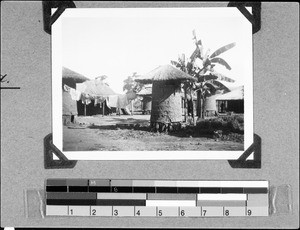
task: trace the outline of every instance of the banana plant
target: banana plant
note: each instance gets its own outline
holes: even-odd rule
[[[204,118],[204,110],[203,105],[206,98],[211,95],[215,93],[218,88],[226,87],[219,81],[234,82],[234,80],[214,70],[215,65],[223,65],[226,69],[231,70],[230,66],[223,58],[218,57],[223,53],[234,47],[237,43],[231,43],[220,48],[210,54],[210,49],[207,49],[204,53],[204,48],[201,40],[202,39],[198,40],[194,29],[193,31],[193,39],[196,47],[189,59],[186,59],[184,54],[178,57],[178,61],[171,61],[171,64],[194,77],[197,78],[197,82],[185,82],[183,87],[185,94],[185,102],[187,105],[186,95],[190,95],[192,98],[193,92],[197,92],[197,114],[199,118]]]
[[[219,57],[221,54],[229,50],[234,47],[235,47],[236,43],[234,42],[221,47],[215,51],[211,55],[209,48],[204,54],[204,48],[201,40],[198,40],[194,29],[193,31],[193,39],[196,47],[195,50],[190,57],[189,64],[193,70],[194,74],[193,76],[197,78],[198,81],[194,84],[197,92],[197,97],[198,105],[197,114],[200,118],[204,118],[204,113],[205,109],[203,106],[206,98],[214,93],[222,83],[219,81],[234,82],[234,80],[218,72],[213,68],[217,65],[223,65],[226,69],[231,70],[230,66],[223,58]],[[216,85],[215,83],[219,83]]]

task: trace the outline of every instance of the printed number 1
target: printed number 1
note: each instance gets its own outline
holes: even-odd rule
[[[73,215],[73,209],[70,209],[70,215]]]

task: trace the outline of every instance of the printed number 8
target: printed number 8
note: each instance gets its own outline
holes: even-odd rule
[[[225,216],[229,216],[229,210],[225,210]]]

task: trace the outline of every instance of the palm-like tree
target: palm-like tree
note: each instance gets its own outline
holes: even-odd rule
[[[193,31],[193,39],[195,43],[196,48],[190,57],[189,60],[185,60],[185,56],[178,57],[178,61],[171,61],[172,64],[179,68],[183,71],[197,78],[197,82],[194,83],[190,82],[183,86],[187,95],[188,91],[192,97],[192,91],[197,91],[197,114],[199,118],[204,118],[204,109],[203,107],[205,99],[209,96],[215,93],[222,83],[218,81],[220,80],[230,82],[234,82],[234,80],[221,74],[214,70],[215,65],[223,65],[226,69],[231,70],[230,65],[223,59],[218,56],[235,46],[235,43],[231,43],[220,48],[211,54],[209,48],[204,54],[204,48],[202,44],[202,41],[197,39],[195,31]]]

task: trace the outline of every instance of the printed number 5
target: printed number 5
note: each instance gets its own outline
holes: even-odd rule
[[[158,216],[162,216],[162,210],[159,210],[158,212]]]

